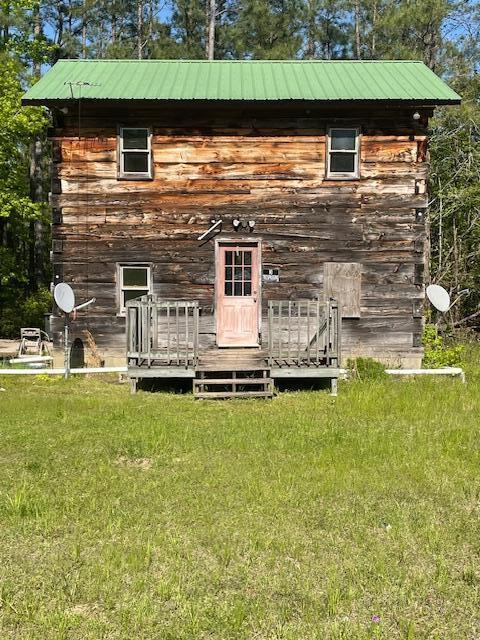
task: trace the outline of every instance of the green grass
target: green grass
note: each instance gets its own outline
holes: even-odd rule
[[[480,638],[480,376],[471,370],[466,387],[451,379],[383,380],[342,384],[337,400],[322,391],[286,393],[271,401],[194,402],[190,396],[141,392],[133,397],[114,380],[1,378],[0,411],[0,639],[210,640],[443,639]]]

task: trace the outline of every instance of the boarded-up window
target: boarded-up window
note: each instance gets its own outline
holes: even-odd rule
[[[326,298],[335,298],[338,302],[341,309],[342,317],[360,317],[361,277],[362,265],[358,263],[342,263],[326,262],[324,265],[324,289]]]

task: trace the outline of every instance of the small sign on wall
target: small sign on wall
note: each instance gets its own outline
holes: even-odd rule
[[[265,283],[274,283],[279,282],[279,268],[275,267],[262,267],[262,281]]]

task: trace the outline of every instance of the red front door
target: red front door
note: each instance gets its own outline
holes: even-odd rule
[[[216,308],[217,342],[218,346],[258,346],[259,332],[259,248],[257,244],[220,244],[216,272]]]

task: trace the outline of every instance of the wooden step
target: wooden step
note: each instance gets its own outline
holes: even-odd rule
[[[265,398],[269,398],[273,397],[272,391],[244,391],[240,392],[226,391],[220,392],[198,392],[195,394],[195,398],[200,399],[218,399],[239,398],[254,397]]]
[[[273,379],[268,377],[262,378],[258,377],[256,378],[202,378],[193,380],[193,384],[197,386],[204,385],[230,385],[234,384],[239,385],[262,385],[269,384],[273,383]]]
[[[232,363],[220,364],[216,364],[212,363],[211,365],[197,365],[197,372],[206,372],[210,373],[215,372],[229,372],[236,371],[240,373],[249,372],[261,372],[265,370],[265,366],[254,366],[250,363],[232,365]]]
[[[222,365],[217,362],[210,367],[198,366],[196,373],[197,377],[193,381],[193,389],[194,397],[200,399],[217,399],[258,397],[259,398],[273,398],[273,380],[270,376],[270,370],[262,364],[253,366],[249,363],[233,363],[230,359]],[[210,373],[213,377],[207,377],[206,373]],[[223,386],[224,389],[218,388]]]

